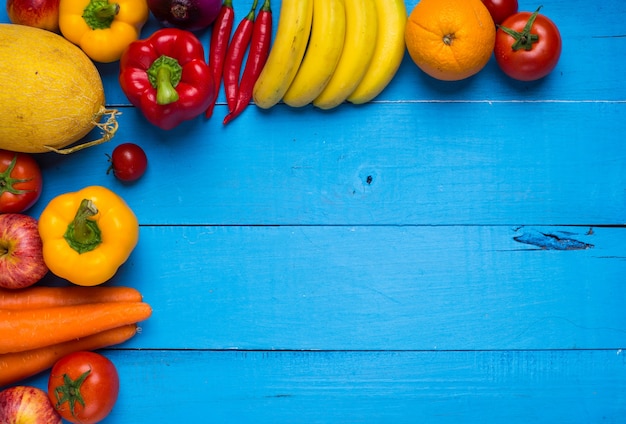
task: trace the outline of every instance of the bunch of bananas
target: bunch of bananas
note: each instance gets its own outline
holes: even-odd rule
[[[331,109],[346,101],[356,104],[366,103],[378,95],[388,84],[395,74],[403,58],[405,50],[404,34],[407,18],[404,0],[283,0],[275,39],[265,66],[254,87],[253,98],[257,106],[267,109],[282,101],[293,108],[311,104],[322,109]]]

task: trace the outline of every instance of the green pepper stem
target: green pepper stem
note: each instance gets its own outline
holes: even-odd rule
[[[120,8],[119,4],[113,3],[115,4],[109,4],[103,5],[95,10],[95,16],[101,19],[108,19],[115,16],[119,13]]]
[[[182,67],[176,59],[163,55],[154,61],[147,71],[149,81],[156,90],[156,102],[160,105],[165,105],[176,102],[179,98],[178,93],[175,88],[182,78]]]
[[[178,100],[179,96],[176,90],[173,86],[171,80],[171,70],[167,67],[160,67],[157,72],[157,93],[156,100],[159,105],[166,105],[174,102]]]
[[[84,8],[82,17],[90,28],[94,30],[99,29],[105,29],[109,28],[119,12],[120,6],[116,3],[109,3],[108,0],[90,0],[89,4]]]
[[[92,200],[88,199],[83,199],[80,204],[73,220],[68,226],[64,237],[70,246],[80,254],[93,250],[102,243],[101,232],[96,221],[89,219],[97,214],[98,210]]]
[[[258,0],[254,0],[251,8],[248,14],[245,19],[247,19],[251,21],[254,21],[255,19],[256,8],[257,6]]]

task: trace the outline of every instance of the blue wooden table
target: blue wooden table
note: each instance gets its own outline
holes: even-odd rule
[[[331,111],[278,105],[267,111],[252,106],[225,128],[220,121],[227,111],[222,91],[212,120],[198,118],[168,132],[149,125],[129,103],[117,84],[118,64],[100,65],[108,105],[121,110],[119,134],[109,143],[65,156],[50,153],[37,156],[44,172],[45,186],[41,199],[29,213],[36,217],[53,196],[94,184],[107,186],[122,196],[137,214],[141,225],[139,245],[109,285],[136,286],[155,310],[136,337],[122,345],[102,352],[115,362],[121,377],[120,398],[105,424],[204,422],[313,423],[317,422],[400,423],[621,423],[626,422],[626,210],[626,85],[623,74],[626,61],[626,2],[622,1],[548,0],[541,11],[558,23],[564,41],[560,63],[549,77],[534,83],[515,82],[502,75],[493,58],[479,75],[460,82],[439,82],[420,72],[407,56],[393,81],[375,101],[361,106],[345,104]],[[141,180],[125,185],[107,174],[107,155],[120,142],[140,143],[149,157],[149,169]],[[45,388],[46,372],[23,382]],[[234,0],[238,21],[251,5]],[[538,4],[520,0],[520,9],[534,11]],[[153,19],[144,29],[145,36],[159,27]],[[273,0],[276,27],[281,0]],[[61,283],[49,274],[41,284]],[[208,47],[209,31],[198,34]],[[406,1],[410,11],[418,0]],[[3,9],[0,21],[9,22]]]

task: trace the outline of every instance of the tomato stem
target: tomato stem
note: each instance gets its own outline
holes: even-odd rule
[[[537,10],[531,15],[521,32],[499,25],[498,27],[507,34],[514,38],[515,40],[511,47],[512,47],[513,51],[517,51],[521,49],[528,51],[532,50],[534,44],[539,41],[539,36],[536,34],[531,34],[530,32],[538,14],[542,6],[539,6]]]
[[[90,373],[92,371],[89,369],[79,376],[76,380],[72,380],[69,375],[63,373],[63,384],[56,387],[55,390],[55,397],[57,401],[54,407],[58,410],[65,402],[68,402],[72,417],[76,418],[75,407],[78,402],[84,409],[85,403],[80,390],[83,383]]]
[[[15,184],[24,183],[29,181],[32,179],[22,179],[12,178],[11,174],[15,167],[18,157],[17,152],[6,170],[0,173],[0,195],[6,192],[16,195],[23,194],[33,191],[34,190],[21,190],[14,187]]]

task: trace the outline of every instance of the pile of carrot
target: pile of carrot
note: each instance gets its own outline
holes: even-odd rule
[[[17,290],[0,289],[0,387],[11,384],[50,368],[60,358],[70,353],[81,350],[94,350],[118,344],[128,340],[136,334],[138,323],[150,317],[152,310],[149,304],[143,302],[141,293],[134,288],[101,286],[95,287],[52,287],[34,286],[25,289]]]

